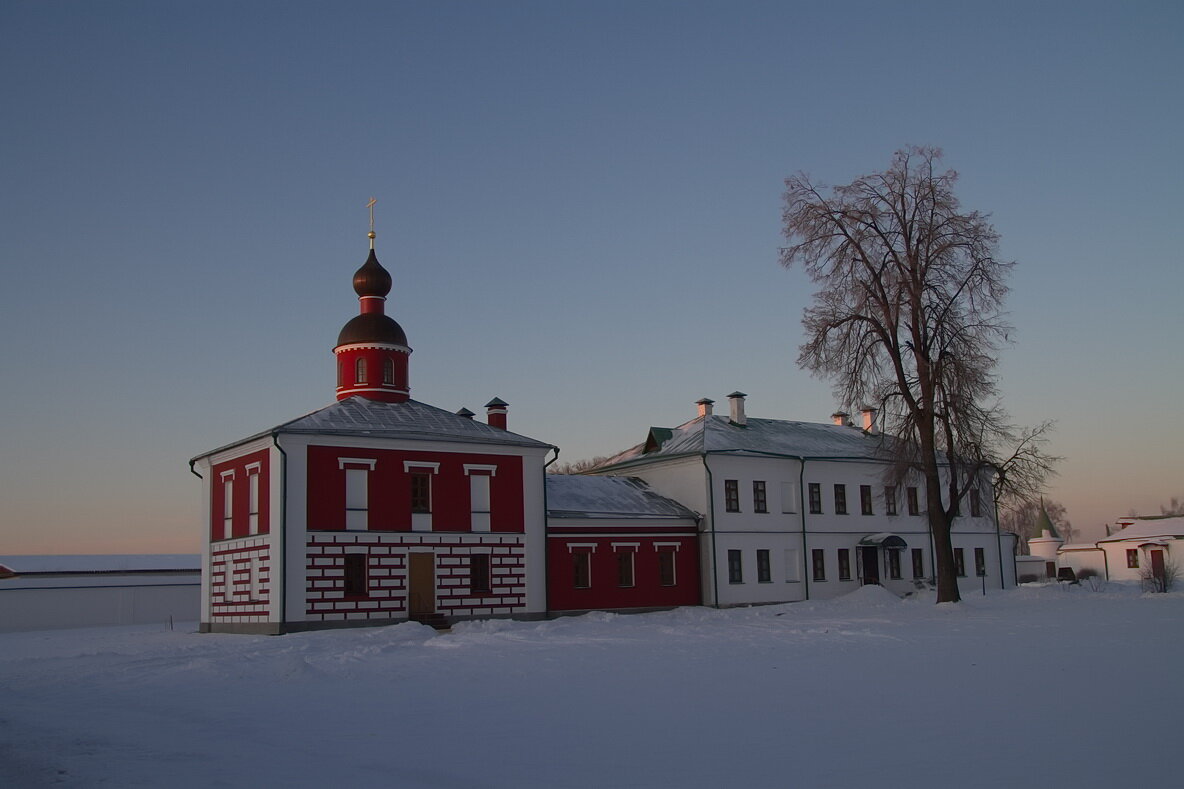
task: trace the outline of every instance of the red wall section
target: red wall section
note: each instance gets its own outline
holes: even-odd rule
[[[693,536],[639,536],[619,534],[609,537],[553,536],[548,539],[548,602],[550,610],[561,611],[655,607],[669,607],[700,604],[699,561],[698,540]],[[617,565],[613,542],[640,543],[634,551],[634,587],[618,587]],[[655,543],[680,543],[675,553],[676,586],[660,586],[658,552]],[[597,546],[591,553],[591,587],[577,589],[574,585],[573,551],[589,552],[587,547],[569,548],[569,544]]]
[[[308,449],[307,526],[310,531],[340,530],[345,528],[345,473],[340,467],[339,458],[371,459],[377,461],[368,478],[369,506],[369,529],[377,531],[409,531],[411,527],[410,475],[404,468],[404,461],[440,464],[436,474],[432,474],[432,531],[471,531],[470,479],[464,472],[464,464],[491,465],[498,467],[490,482],[491,531],[496,532],[522,532],[524,528],[523,469],[521,456],[365,449],[312,445]]]
[[[233,520],[233,537],[249,536],[249,482],[246,467],[259,462],[259,493],[258,510],[259,534],[267,534],[269,530],[269,450],[263,449],[213,466],[210,473],[211,487],[210,536],[211,541],[224,539],[223,496],[224,489],[222,475],[227,471],[234,471],[232,514]]]

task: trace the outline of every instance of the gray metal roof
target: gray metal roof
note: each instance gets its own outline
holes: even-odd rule
[[[651,428],[647,440],[613,457],[597,470],[614,465],[685,455],[712,453],[759,454],[814,458],[883,460],[885,435],[867,433],[859,428],[829,424],[770,419],[748,418],[745,426],[734,425],[727,416],[713,415],[694,419],[676,428]]]
[[[199,455],[195,459],[274,433],[354,436],[414,440],[451,441],[494,445],[548,448],[552,445],[413,400],[396,403],[379,402],[359,396],[353,396],[259,433]]]
[[[546,484],[548,516],[555,518],[640,518],[695,519],[698,515],[679,503],[656,493],[642,481],[635,478],[548,474]]]

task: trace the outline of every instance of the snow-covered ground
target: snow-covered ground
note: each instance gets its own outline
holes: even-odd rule
[[[463,624],[441,636],[418,624],[273,637],[212,635],[148,626],[0,635],[0,786],[217,787],[613,787],[1091,787],[1184,785],[1177,753],[1184,707],[1184,594],[1148,595],[1112,584],[1106,591],[1032,586],[938,607],[925,600],[898,600],[875,586],[833,601],[719,611],[699,608],[636,616],[596,614],[539,623],[496,621]]]

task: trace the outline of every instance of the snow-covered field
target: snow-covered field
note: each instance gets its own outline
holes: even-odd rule
[[[206,635],[154,626],[0,634],[0,786],[212,787],[685,787],[1092,787],[1184,785],[1179,746],[1184,706],[1184,594],[1148,595],[1112,584],[1105,592],[1035,586],[943,606],[916,599],[901,601],[872,586],[835,601],[731,610],[690,609],[636,616],[595,614],[540,623],[495,621],[464,624],[441,636],[420,625],[271,637]]]

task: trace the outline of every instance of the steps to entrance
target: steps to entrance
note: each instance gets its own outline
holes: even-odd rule
[[[450,623],[447,617],[438,613],[432,613],[430,614],[415,614],[410,617],[411,620],[430,626],[439,631],[446,631],[450,630]]]

